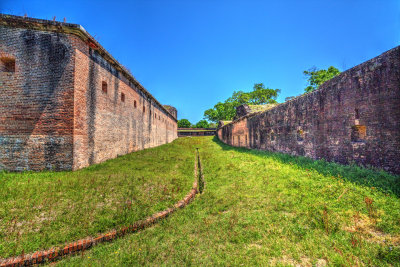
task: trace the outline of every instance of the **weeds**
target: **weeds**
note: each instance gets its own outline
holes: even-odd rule
[[[376,208],[374,207],[373,200],[372,198],[365,197],[364,200],[368,214],[368,215],[371,219],[376,220],[377,216]]]
[[[327,234],[329,234],[329,218],[328,211],[326,206],[325,204],[323,211],[323,215],[322,217],[324,228]]]

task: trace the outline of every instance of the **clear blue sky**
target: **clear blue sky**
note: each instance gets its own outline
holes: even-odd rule
[[[65,16],[68,22],[80,24],[102,44],[118,61],[130,69],[133,74],[161,103],[175,106],[178,110],[179,118],[187,118],[193,123],[202,119],[204,110],[229,97],[234,90],[250,91],[254,83],[262,82],[268,87],[282,89],[279,101],[284,101],[285,97],[301,94],[306,83],[302,71],[311,67],[326,68],[332,65],[344,70],[370,59],[400,44],[400,0],[292,0],[255,1],[247,0],[238,1],[230,0],[179,0],[157,1],[149,0],[121,1],[115,0],[103,1],[67,0],[63,1],[11,0],[0,0],[0,12],[18,15],[27,15],[34,18],[50,19],[54,16],[61,22]]]

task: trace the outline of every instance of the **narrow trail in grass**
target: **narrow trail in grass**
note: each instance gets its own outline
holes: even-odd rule
[[[189,206],[158,224],[143,231],[119,239],[112,243],[100,245],[84,254],[63,260],[57,264],[63,266],[108,266],[171,265],[175,266],[208,265],[272,265],[287,266],[299,264],[303,266],[327,265],[342,266],[358,265],[395,266],[399,264],[400,246],[400,198],[389,190],[394,190],[399,177],[380,172],[350,166],[346,166],[285,155],[230,147],[211,137],[179,138],[176,143],[184,144],[191,143],[200,149],[204,174],[207,178],[206,191]],[[363,183],[357,183],[357,179],[362,180],[367,177],[382,184],[382,188],[367,186]],[[372,205],[366,205],[366,199],[373,199]],[[390,189],[383,193],[383,188]]]

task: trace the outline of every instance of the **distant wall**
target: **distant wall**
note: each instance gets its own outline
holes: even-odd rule
[[[178,137],[195,136],[214,136],[216,133],[216,129],[214,128],[178,128]]]
[[[305,156],[316,159],[324,159],[345,164],[353,162],[361,165],[374,166],[395,173],[400,173],[400,46],[344,72],[321,86],[319,90],[291,100],[260,114],[244,116],[218,129],[217,134],[220,140],[233,146],[254,148],[258,149],[283,152],[288,154]]]

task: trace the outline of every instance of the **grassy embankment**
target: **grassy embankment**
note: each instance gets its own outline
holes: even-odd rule
[[[162,172],[165,177],[153,191],[161,201],[164,196],[161,183],[184,187],[181,196],[189,189],[193,176],[193,147],[200,147],[206,185],[204,193],[188,206],[153,227],[106,244],[100,245],[84,253],[59,262],[60,266],[136,265],[296,265],[310,266],[314,264],[325,265],[400,265],[400,178],[383,172],[368,170],[354,166],[346,166],[276,153],[272,153],[229,147],[209,137],[181,138],[173,143],[159,148],[135,153],[116,159],[123,162],[113,169],[115,174],[126,164],[130,164],[135,155],[150,153],[152,157],[150,163],[143,159],[130,174],[136,178],[138,171],[150,176],[162,166],[169,168]],[[171,202],[165,201],[152,209],[144,205],[144,211],[137,209],[129,215],[141,218]],[[118,206],[108,212],[113,219],[114,213],[124,214],[130,209]],[[96,172],[101,176],[100,165],[83,171],[89,178]],[[169,171],[174,171],[186,176],[172,184],[168,179],[175,177]],[[10,204],[25,200],[20,193],[8,198]],[[20,184],[25,178],[6,174],[6,181],[18,180]],[[140,185],[128,199],[142,193]],[[74,232],[92,228],[82,225]],[[115,215],[115,225],[119,225],[120,215]],[[158,162],[159,155],[164,155],[165,162]],[[64,235],[59,230],[50,237]],[[66,212],[64,206],[52,209]],[[36,232],[39,239],[44,233]],[[149,177],[147,183],[155,182]],[[73,173],[64,173],[66,178]],[[174,169],[171,165],[184,169]],[[98,207],[100,212],[105,207]],[[21,236],[18,242],[25,239]]]
[[[84,169],[74,172],[38,172],[10,173],[0,172],[0,258],[8,257],[41,249],[46,249],[89,236],[119,227],[125,226],[171,206],[185,196],[191,188],[194,177],[193,171],[194,165],[194,147],[190,144],[175,143],[133,153]]]

